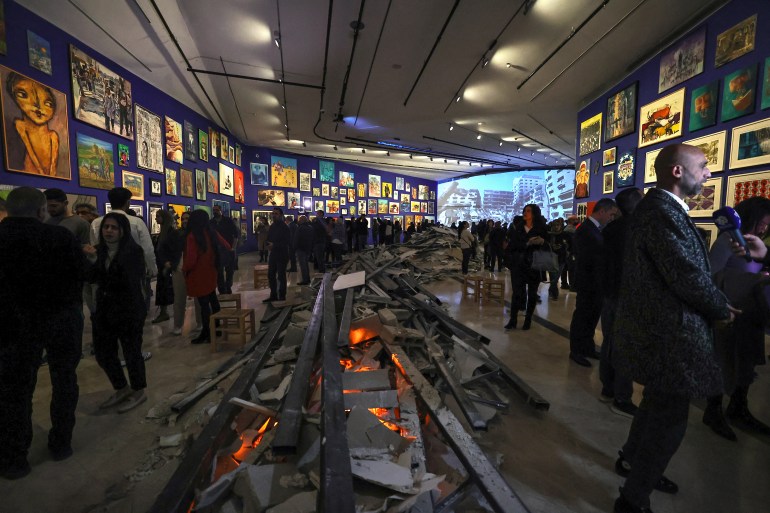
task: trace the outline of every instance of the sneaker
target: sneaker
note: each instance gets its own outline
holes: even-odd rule
[[[146,352],[142,352],[142,357],[144,361],[145,361],[149,360],[152,356],[152,353],[148,351],[144,351]],[[125,359],[120,361],[122,367],[125,367],[126,365]]]
[[[131,391],[131,393],[125,401],[121,405],[118,409],[118,413],[124,413],[129,411],[133,409],[146,401],[147,397],[143,390],[139,390],[137,391]]]
[[[124,401],[131,393],[131,389],[127,386],[119,389],[110,397],[105,401],[99,405],[99,409],[106,409]]]
[[[182,328],[174,328],[171,333],[173,335],[177,336],[182,334]]]
[[[613,400],[610,409],[613,413],[629,418],[633,418],[638,409],[631,401],[621,401]]]

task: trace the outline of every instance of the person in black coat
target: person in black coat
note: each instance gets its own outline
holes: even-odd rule
[[[317,272],[324,273],[326,268],[325,265],[325,253],[326,247],[331,231],[324,218],[324,211],[319,209],[316,213],[316,218],[312,221],[313,233],[313,254],[315,262],[315,267]]]
[[[313,250],[313,229],[305,215],[299,216],[297,228],[293,236],[293,244],[295,248],[295,252],[301,275],[301,281],[296,285],[308,285],[310,282],[310,275],[309,271],[308,260]]]
[[[570,327],[570,349],[569,358],[580,366],[591,367],[588,358],[599,359],[599,353],[595,350],[594,333],[601,315],[603,301],[602,288],[603,274],[605,270],[604,262],[602,228],[615,218],[618,212],[615,202],[610,198],[603,198],[595,204],[592,214],[576,229],[573,241],[573,249],[575,253],[575,275],[570,287],[577,291],[576,304]]]
[[[289,227],[286,225],[283,213],[281,208],[275,207],[272,212],[272,223],[268,231],[267,245],[270,252],[268,260],[268,278],[270,289],[270,296],[262,302],[283,301],[286,299],[286,290],[287,286],[286,271],[289,255],[288,255],[291,238]]]
[[[527,331],[531,326],[531,321],[537,301],[537,293],[540,281],[540,271],[531,268],[532,258],[532,253],[546,242],[547,234],[547,227],[538,205],[528,203],[523,210],[523,222],[517,225],[513,230],[509,231],[509,238],[507,247],[509,267],[511,269],[512,295],[510,312],[512,316],[504,328],[508,330],[517,328],[518,306],[523,304],[525,300],[522,296],[526,294],[525,320],[522,329]]]
[[[29,187],[19,187],[10,192],[5,205],[8,215],[0,224],[0,309],[3,321],[0,327],[0,477],[17,480],[31,472],[27,456],[33,437],[32,416],[32,399],[44,348],[47,352],[52,391],[50,410],[52,427],[48,436],[48,447],[55,461],[72,455],[71,442],[79,393],[76,370],[80,360],[83,324],[82,291],[85,263],[81,244],[67,228],[45,224],[46,197],[39,190]]]
[[[141,349],[143,327],[146,315],[144,292],[145,267],[143,250],[131,237],[130,225],[126,216],[111,213],[104,216],[99,231],[99,242],[96,247],[96,262],[91,271],[91,282],[97,284],[96,299],[96,311],[93,316],[94,348],[96,361],[105,372],[116,392],[99,406],[102,410],[116,405],[122,414],[147,400],[144,390],[147,386],[144,362]],[[119,354],[119,346],[121,347],[129,377],[128,382],[122,369]]]
[[[296,219],[294,217],[288,225],[290,232],[289,259],[289,267],[288,272],[297,272],[297,265],[296,252],[294,244],[294,235],[296,232],[298,225]]]
[[[227,256],[218,266],[218,289],[220,294],[228,294],[232,293],[232,287],[234,276],[234,272],[236,265],[236,251],[237,243],[240,237],[240,231],[233,219],[223,215],[220,206],[216,205],[213,208],[213,217],[210,224],[229,245],[231,249],[222,254]]]

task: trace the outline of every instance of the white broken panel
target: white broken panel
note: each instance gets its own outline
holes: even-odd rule
[[[395,454],[401,453],[411,442],[382,424],[378,417],[365,408],[359,407],[353,407],[347,419],[347,429],[348,445],[351,451],[358,448],[366,448],[383,449]]]
[[[343,390],[356,390],[363,391],[386,390],[391,388],[389,372],[386,368],[381,370],[355,372],[344,372],[342,375]]]
[[[351,409],[357,406],[365,408],[393,408],[398,406],[397,392],[394,390],[388,390],[386,391],[351,393],[344,394],[345,409]]]
[[[338,277],[333,286],[333,291],[337,291],[359,286],[363,286],[365,282],[366,271],[360,271],[339,276]]]
[[[245,472],[240,473],[237,477],[233,489],[234,493],[243,499],[244,513],[259,513],[269,507],[281,504],[305,488],[308,479],[300,480],[304,485],[300,488],[292,486],[297,469],[293,464],[284,463],[268,465],[248,465]]]
[[[238,475],[247,471],[247,466],[241,465],[234,470],[223,475],[214,483],[199,493],[195,503],[195,511],[200,511],[213,506],[224,499],[225,495],[228,495]]]
[[[255,383],[256,387],[260,390],[268,390],[274,388],[280,384],[284,368],[284,364],[282,364],[272,366],[263,368],[258,374]]]
[[[415,482],[410,469],[396,463],[388,461],[375,461],[351,459],[351,469],[354,476],[371,483],[402,493],[411,494],[420,493],[423,491],[421,486],[422,482]],[[424,474],[423,479],[427,486],[431,486],[435,487],[443,478],[438,478],[432,474]]]
[[[259,394],[259,401],[281,400],[284,396],[291,382],[292,373],[285,376],[277,388],[271,391],[265,392]]]

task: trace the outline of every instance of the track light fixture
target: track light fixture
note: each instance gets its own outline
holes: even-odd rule
[[[433,157],[430,157],[430,161],[433,162]]]
[[[273,40],[276,47],[280,49],[280,45],[281,41],[280,33],[277,29],[273,32],[274,38]]]
[[[336,152],[338,149],[339,148],[335,145],[334,144],[333,148]]]
[[[501,139],[499,142],[499,146],[502,147],[503,143],[503,142]]]
[[[517,147],[517,150],[515,151],[520,152],[521,151],[521,147]]]
[[[361,150],[362,154],[364,154],[367,152],[365,151],[367,150],[363,149]]]
[[[477,140],[480,140],[482,138],[481,134],[477,134]]]
[[[459,102],[461,100],[461,96],[458,95],[455,100],[455,102]]]
[[[409,156],[410,159],[413,159],[413,155],[411,153]]]
[[[450,124],[449,129],[449,131],[453,131],[454,129],[454,125],[452,124]]]
[[[480,67],[484,68],[487,67],[490,61],[488,58],[484,57],[482,60],[482,66]]]
[[[390,156],[390,152],[388,150],[386,153],[386,156]]]
[[[302,144],[303,147],[307,147],[306,142],[303,141]]]

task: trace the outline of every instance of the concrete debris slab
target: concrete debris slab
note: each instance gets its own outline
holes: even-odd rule
[[[386,391],[350,393],[344,395],[345,409],[351,409],[356,406],[367,408],[392,408],[398,406],[397,392],[394,390]]]
[[[308,323],[312,316],[312,312],[309,310],[298,310],[293,312],[290,319],[292,323]]]
[[[378,315],[380,320],[383,325],[398,326],[398,320],[396,316],[390,309],[385,308],[378,311]]]
[[[271,391],[265,392],[259,394],[259,399],[262,401],[280,400],[284,397],[291,382],[292,373],[285,376],[277,388]]]
[[[365,283],[366,275],[366,271],[361,271],[352,273],[339,276],[336,280],[333,286],[333,290],[336,291],[344,290],[352,287],[363,286]]]
[[[411,473],[410,469],[389,461],[379,461],[361,460],[351,459],[351,466],[353,475],[358,478],[401,493],[412,494],[420,492],[420,483],[415,483]],[[436,477],[431,474],[426,474],[425,476]]]
[[[274,364],[290,361],[294,361],[297,359],[297,355],[299,351],[299,346],[291,346],[285,347],[286,346],[278,348],[273,354],[266,364],[267,365],[276,365]]]
[[[294,324],[289,324],[286,330],[283,341],[283,347],[295,346],[299,346],[302,344],[306,330],[301,328]]]
[[[239,503],[237,503],[235,499],[230,499],[223,504],[218,511],[218,513],[242,513],[242,509]]]
[[[203,511],[214,506],[225,498],[229,493],[238,475],[246,471],[249,466],[241,465],[234,470],[223,475],[214,483],[199,493],[196,499],[194,511]]]
[[[346,372],[342,374],[342,378],[343,390],[366,391],[386,390],[391,388],[389,375],[389,371],[385,369],[380,370],[357,372]]]
[[[258,390],[268,390],[276,387],[281,383],[284,367],[283,363],[269,367],[263,368],[259,373],[254,383]]]
[[[352,408],[347,420],[347,427],[348,445],[352,452],[354,448],[363,448],[387,450],[393,454],[401,453],[408,446],[410,442],[384,425],[377,416],[371,413],[368,409],[357,406]]]
[[[245,409],[271,417],[277,417],[280,415],[277,411],[259,404],[234,397],[229,400],[229,404],[233,404]]]
[[[307,491],[295,495],[283,503],[268,509],[265,513],[313,513],[316,511],[317,491]]]
[[[263,465],[248,465],[246,471],[237,475],[233,489],[234,493],[243,499],[244,513],[261,513],[267,508],[284,502],[303,489],[291,486],[293,476],[298,472],[294,464],[284,463]],[[286,484],[282,484],[282,478],[288,477]]]
[[[175,447],[181,444],[183,440],[184,436],[182,433],[175,434],[164,436],[159,437],[159,447],[163,448],[168,447]]]

